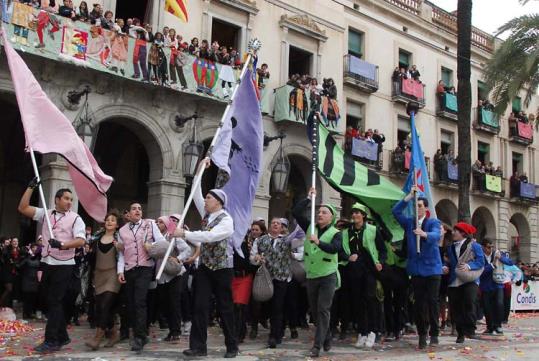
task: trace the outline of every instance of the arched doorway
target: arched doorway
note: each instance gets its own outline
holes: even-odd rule
[[[509,236],[511,257],[514,261],[518,260],[522,260],[524,262],[530,262],[530,248],[531,244],[530,239],[530,231],[529,224],[527,218],[523,214],[519,213],[515,213],[510,219],[510,223],[508,235]]]
[[[476,238],[478,242],[482,241],[485,238],[489,238],[495,241],[496,239],[496,224],[493,216],[489,209],[485,207],[479,207],[474,211],[472,218],[472,224],[477,228]]]
[[[150,214],[148,207],[149,201],[148,182],[162,178],[162,157],[159,145],[150,132],[141,124],[131,119],[121,118],[103,120],[99,125],[93,152],[98,163],[104,172],[115,179],[107,193],[109,207],[122,211],[128,208],[130,202],[136,201],[142,204],[145,217],[154,217],[158,214]],[[81,208],[80,212],[86,222],[93,222]]]
[[[0,109],[2,109],[2,132],[0,132],[0,230],[2,236],[10,237],[18,237],[22,244],[27,244],[36,241],[36,224],[29,219],[20,215],[17,209],[20,198],[24,192],[28,183],[34,176],[29,153],[25,152],[25,139],[19,111],[14,94],[0,93]],[[31,204],[38,206],[38,192],[34,192]],[[36,154],[37,161],[39,166],[41,162],[41,156]]]
[[[307,197],[309,189],[311,185],[311,173],[312,171],[311,160],[297,154],[292,154],[287,156],[290,162],[290,171],[287,190],[284,194],[274,192],[273,185],[270,178],[270,192],[271,198],[269,204],[269,209],[268,220],[274,217],[282,217],[292,220],[292,209],[297,202]],[[317,203],[320,203],[321,195],[320,178],[317,174]]]
[[[457,207],[451,200],[447,199],[442,199],[436,204],[435,209],[438,219],[442,222],[452,226],[458,221],[458,211]]]

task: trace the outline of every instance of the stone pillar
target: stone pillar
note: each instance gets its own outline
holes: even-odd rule
[[[538,236],[539,238],[538,231],[538,212],[539,210],[537,206],[534,206],[529,208],[528,218],[528,222],[530,230],[529,241],[530,242],[529,246],[529,250],[530,262],[534,263],[538,261],[539,257],[539,241]]]
[[[175,179],[162,179],[160,180],[148,182],[148,203],[147,208],[145,211],[145,217],[154,219],[164,215],[169,215],[173,213],[180,213],[183,209],[186,184],[185,182]]]
[[[269,204],[271,197],[269,194],[265,194],[259,193],[257,192],[253,203],[252,214],[252,218],[253,220],[258,217],[262,217],[263,218],[268,222],[269,222],[268,218],[269,214]]]
[[[210,0],[204,0],[202,6],[202,17],[201,28],[202,26],[201,33],[201,39],[207,39],[211,38],[210,25],[211,27],[210,21],[209,10],[210,4]]]
[[[289,44],[287,39],[288,37],[288,28],[283,26],[282,29],[283,36],[281,42],[281,50],[280,73],[280,84],[285,84],[288,80],[288,74],[289,68],[288,64],[289,54]]]
[[[503,251],[510,251],[509,227],[510,211],[509,206],[509,202],[503,199],[499,201],[498,208],[498,238],[496,246],[499,249]]]
[[[62,157],[55,155],[44,155],[42,159],[42,164],[39,170],[42,181],[45,198],[49,209],[54,208],[55,192],[61,188],[70,188],[73,192],[73,201],[72,210],[76,212],[78,211],[78,199],[73,186],[68,170],[68,166],[66,162]],[[40,207],[43,206],[40,199]]]

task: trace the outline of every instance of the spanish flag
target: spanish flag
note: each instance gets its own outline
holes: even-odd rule
[[[186,4],[187,0],[165,0],[165,10],[175,16],[181,19],[185,22],[188,22],[188,17],[187,8]]]

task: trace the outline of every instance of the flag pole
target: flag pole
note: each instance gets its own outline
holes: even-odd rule
[[[35,154],[32,148],[33,147],[29,147],[30,156],[35,176],[38,183],[38,189],[41,202],[44,209],[45,218],[47,227],[50,235],[50,238],[54,238],[52,227],[44,194],[43,188],[41,183],[41,179],[37,165]]]
[[[316,112],[313,117],[313,121],[312,140],[312,165],[311,188],[316,190],[316,177],[318,150],[317,151],[318,145],[318,112]],[[311,235],[315,233],[315,210],[316,196],[312,196],[311,199]]]
[[[410,116],[411,123],[411,127],[413,127],[412,132],[416,132],[415,125],[415,115],[419,108],[419,103],[411,101],[407,105],[407,112]],[[418,207],[417,179],[417,171],[414,166],[413,174],[414,180],[414,185],[415,191],[414,190],[415,213],[415,218],[416,228],[420,227],[419,226]],[[419,255],[421,251],[420,235],[416,235],[416,251]],[[412,156],[413,158],[413,153]]]
[[[240,75],[238,83],[234,87],[230,100],[222,116],[211,143],[206,154],[205,158],[210,158],[214,146],[217,141],[223,125],[229,114],[232,105],[240,85],[241,81],[244,81],[244,76],[256,53],[260,48],[261,44],[259,40],[255,38],[249,42],[249,46],[248,55]],[[183,227],[187,212],[190,207],[194,197],[195,192],[200,185],[203,174],[206,168],[204,167],[198,167],[197,172],[193,180],[190,193],[187,200],[182,213],[177,228]],[[159,280],[164,270],[166,263],[166,261],[170,255],[174,243],[170,242],[160,267],[155,279]]]

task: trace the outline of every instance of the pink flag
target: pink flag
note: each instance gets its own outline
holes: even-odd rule
[[[423,99],[424,94],[423,93],[423,87],[422,83],[419,82],[412,79],[402,79],[402,92],[406,94],[414,96],[419,99]]]
[[[520,136],[527,139],[533,139],[533,128],[531,124],[527,124],[522,122],[517,121],[518,131],[519,136]]]
[[[86,211],[91,217],[100,222],[104,220],[107,210],[107,201],[106,192],[112,183],[112,179],[102,171],[85,143],[80,139],[68,118],[57,108],[47,96],[25,63],[16,51],[12,47],[4,30],[2,34],[6,53],[25,134],[27,147],[41,153],[56,153],[64,157],[69,162],[69,172],[71,176],[73,185],[80,201]]]

